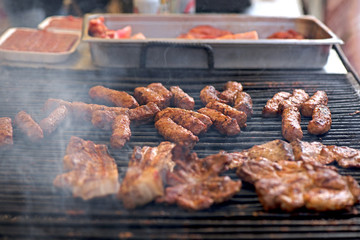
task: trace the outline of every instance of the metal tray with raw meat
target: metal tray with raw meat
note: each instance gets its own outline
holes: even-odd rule
[[[229,69],[320,69],[326,64],[331,47],[335,44],[342,44],[341,40],[319,20],[311,16],[305,16],[296,18],[280,17],[260,17],[241,15],[208,14],[202,15],[188,15],[182,14],[160,15],[126,14],[86,14],[83,21],[82,40],[89,43],[93,62],[96,66],[105,67],[136,68],[206,68]],[[199,25],[207,25],[237,33],[252,31],[257,31],[259,40],[249,40],[177,39],[176,37]],[[100,16],[104,16],[106,26],[110,29],[119,29],[128,25],[132,27],[133,33],[141,32],[146,36],[146,40],[122,39],[105,39],[93,37],[88,34],[89,21]],[[284,31],[292,29],[304,35],[306,39],[299,40],[293,39],[265,39],[271,34],[280,31]]]

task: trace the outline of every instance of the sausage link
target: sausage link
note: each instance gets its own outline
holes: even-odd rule
[[[112,128],[112,134],[110,140],[110,144],[112,148],[120,149],[124,146],[126,142],[130,139],[131,135],[130,124],[130,120],[128,116],[123,114],[121,114],[116,117],[113,123]]]
[[[170,89],[171,93],[172,91],[173,97],[172,102],[173,106],[180,108],[189,110],[193,110],[195,105],[195,102],[193,98],[191,97],[186,93],[178,86],[171,86]]]
[[[303,103],[309,99],[309,95],[302,89],[294,89],[291,97],[281,102],[279,106],[281,112],[285,109],[289,107],[293,106],[299,109],[301,109],[300,108],[302,104]]]
[[[253,113],[253,105],[251,97],[248,93],[241,91],[243,92],[237,92],[235,96],[234,103],[234,108],[245,113],[247,115],[247,119],[250,119]]]
[[[325,91],[316,91],[313,96],[301,105],[301,114],[304,116],[308,117],[312,116],[313,111],[316,105],[327,105],[328,101],[328,99],[327,95]]]
[[[43,132],[45,135],[49,135],[57,129],[59,125],[63,122],[68,115],[68,111],[69,112],[66,106],[62,105],[61,105],[50,113],[47,117],[41,120],[39,124],[43,131]]]
[[[301,128],[300,121],[301,123],[301,117],[300,112],[298,108],[294,106],[290,106],[290,107],[284,109],[282,115],[282,134],[284,138],[290,142],[296,139],[297,139],[301,140],[303,136],[303,132]]]
[[[3,149],[13,145],[13,134],[12,119],[8,117],[1,117],[0,120],[0,148]]]
[[[16,126],[20,128],[21,132],[22,132],[28,137],[30,141],[34,142],[38,141],[44,137],[43,132],[43,131],[37,122],[35,122],[31,116],[27,113],[24,111],[20,111],[15,117],[15,122]]]
[[[310,134],[317,135],[321,135],[326,133],[330,130],[332,122],[330,109],[327,106],[323,105],[316,105],[312,113],[312,119],[313,120],[309,121],[308,127],[308,131]]]
[[[205,105],[209,103],[210,102],[217,101],[223,103],[228,103],[228,101],[219,98],[220,92],[216,90],[214,86],[208,85],[210,86],[205,86],[200,92],[200,98],[203,104]]]
[[[219,98],[223,99],[227,101],[231,104],[234,104],[234,99],[237,92],[239,92],[243,91],[243,87],[241,83],[234,81],[229,81],[225,84],[224,89],[224,91],[220,93]]]
[[[211,102],[206,105],[207,109],[208,108],[214,109],[236,120],[240,128],[246,127],[247,116],[244,112],[237,110],[237,109],[230,106],[229,105],[218,102]]]
[[[287,92],[277,92],[272,98],[268,100],[262,111],[262,115],[265,117],[273,117],[278,115],[279,114],[280,114],[279,104],[283,101],[289,98],[292,94]]]
[[[107,88],[103,86],[93,86],[89,91],[89,95],[92,99],[105,102],[108,104],[112,104],[115,106],[129,108],[134,108],[139,106],[138,102],[136,101],[134,97],[127,93],[123,91],[120,91]]]

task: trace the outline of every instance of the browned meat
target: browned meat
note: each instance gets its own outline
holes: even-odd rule
[[[203,104],[205,105],[209,103],[209,102],[216,101],[223,103],[228,103],[228,101],[219,98],[220,92],[216,90],[214,86],[209,85],[209,86],[204,87],[200,92],[200,98]]]
[[[70,171],[59,175],[55,179],[53,184],[57,187],[67,189],[72,191],[74,197],[80,197],[85,200],[97,197],[101,197],[112,194],[116,194],[119,188],[118,175],[118,170],[114,159],[109,154],[106,145],[97,145],[91,141],[86,141],[80,138],[72,136],[66,150],[66,154],[63,159],[64,163],[64,169]]]
[[[71,108],[71,102],[60,99],[59,99],[50,98],[46,100],[44,104],[43,109],[46,112],[51,112],[55,109],[63,105],[67,107],[69,111]]]
[[[49,135],[58,128],[59,125],[65,120],[68,115],[68,110],[66,106],[62,105],[58,107],[53,111],[45,118],[41,120],[39,124],[45,135]]]
[[[193,116],[197,118],[201,121],[206,125],[207,129],[210,128],[210,127],[213,123],[210,118],[206,115],[198,112],[193,111],[189,111],[189,113]]]
[[[162,109],[168,107],[166,100],[163,96],[153,90],[146,87],[138,87],[134,89],[134,96],[140,104],[144,105],[150,102],[153,102],[157,104],[160,109]]]
[[[114,111],[104,110],[97,110],[92,113],[92,119],[91,121],[94,126],[101,129],[108,130],[112,129],[112,125],[117,115]]]
[[[202,134],[206,132],[208,128],[203,122],[196,117],[191,114],[191,110],[187,110],[179,108],[166,108],[158,113],[155,118],[155,121],[163,117],[167,117],[171,119],[176,123],[189,130],[194,134],[197,135]]]
[[[37,122],[35,122],[33,118],[27,113],[24,111],[20,111],[15,117],[15,124],[21,131],[23,133],[27,136],[30,141],[35,142],[41,140],[44,136],[43,131]]]
[[[141,148],[139,147],[135,147],[132,155],[129,161],[129,165],[125,176],[122,182],[118,197],[122,199],[125,208],[132,209],[136,207],[144,205],[152,201],[156,198],[164,195],[164,183],[166,172],[172,171],[175,164],[172,160],[173,156],[172,152],[175,144],[168,142],[162,142],[156,147],[145,146]]]
[[[176,156],[175,160],[176,164],[174,171],[167,173],[167,183],[169,187],[166,188],[165,196],[157,199],[157,202],[165,202],[169,204],[176,204],[183,208],[190,210],[202,210],[210,207],[211,205],[221,203],[229,199],[239,191],[241,187],[241,181],[236,181],[232,180],[227,176],[218,176],[224,169],[229,160],[228,158],[221,153],[200,159],[194,154],[190,155],[184,154],[184,150],[180,148],[173,148],[179,152],[175,154]]]
[[[294,155],[296,161],[302,161],[313,164],[313,165],[320,164],[325,165],[323,164],[328,164],[332,163],[335,159],[333,154],[328,147],[319,142],[309,142],[301,141],[298,139],[291,142],[291,144],[293,149]]]
[[[147,87],[160,95],[164,97],[165,101],[163,108],[170,106],[171,100],[173,96],[172,92],[168,90],[160,83],[152,83],[147,86]]]
[[[326,133],[330,130],[332,122],[330,109],[326,106],[322,105],[316,105],[312,113],[312,119],[313,120],[309,121],[308,127],[308,131],[310,134],[317,135],[321,135]]]
[[[338,146],[332,145],[334,146],[328,146],[329,151],[333,154],[333,157],[341,167],[347,168],[354,167],[359,168],[360,166],[360,150],[355,149],[348,147],[342,146]]]
[[[112,134],[110,139],[110,143],[111,147],[115,149],[119,149],[123,147],[128,140],[129,140],[131,136],[130,121],[129,117],[127,115],[119,114],[114,120],[112,126]]]
[[[253,105],[251,97],[248,93],[241,91],[243,92],[237,92],[234,99],[234,108],[245,113],[247,115],[247,119],[250,119],[253,113]]]
[[[302,89],[294,89],[292,95],[292,96],[287,99],[282,101],[279,105],[280,112],[287,108],[291,106],[293,106],[299,109],[300,110],[301,105],[309,99],[309,95]]]
[[[299,161],[285,161],[273,162],[263,158],[263,159],[245,161],[241,167],[237,169],[237,175],[244,180],[254,184],[260,201],[266,211],[270,210],[279,209],[284,211],[291,212],[303,207],[311,210],[320,211],[334,211],[346,209],[359,202],[360,196],[360,188],[355,179],[349,176],[342,176],[335,171],[327,167],[319,165],[313,165]]]
[[[241,83],[234,81],[229,81],[225,84],[224,89],[224,91],[220,93],[219,98],[226,100],[228,103],[233,104],[234,104],[234,99],[237,92],[239,92],[243,91],[243,87]]]
[[[311,117],[313,113],[313,111],[317,105],[327,105],[328,101],[328,99],[327,95],[325,91],[316,91],[313,96],[309,98],[306,102],[302,103],[301,108],[301,113],[302,115],[307,117]]]
[[[136,124],[140,124],[149,122],[153,120],[156,115],[160,110],[156,103],[152,102],[150,102],[145,105],[142,105],[136,108],[132,109],[129,110],[129,116],[130,120],[135,122]]]
[[[0,149],[5,149],[12,145],[13,145],[13,134],[12,119],[8,117],[1,117],[0,120]]]
[[[178,86],[171,86],[170,89],[173,95],[172,101],[172,105],[176,107],[189,110],[193,110],[195,105],[195,102],[193,98],[191,97],[186,93]]]
[[[262,111],[262,115],[265,117],[272,117],[276,116],[281,113],[280,109],[279,108],[279,104],[284,100],[288,99],[292,94],[291,94],[287,92],[277,92],[272,98],[268,100]]]
[[[296,139],[300,139],[301,140],[303,136],[303,134],[300,123],[301,121],[301,116],[299,111],[298,108],[294,107],[295,106],[291,106],[289,107],[284,109],[282,113],[282,134],[285,139],[291,142],[292,141]]]
[[[174,121],[167,117],[163,117],[161,118],[155,122],[155,126],[159,133],[161,135],[167,140],[183,145],[187,146],[191,149],[199,140],[200,139],[196,136],[189,130],[175,123]]]
[[[236,135],[240,133],[240,128],[236,120],[228,116],[227,116],[216,110],[204,107],[197,111],[208,116],[211,120],[216,129],[222,134],[230,136]]]
[[[107,88],[103,86],[93,86],[89,91],[89,96],[93,99],[99,101],[104,102],[107,104],[117,106],[119,107],[132,108],[138,107],[139,105],[133,96],[123,91],[120,91]]]
[[[207,109],[208,108],[214,109],[236,120],[240,128],[246,127],[247,116],[246,113],[245,113],[234,108],[226,104],[218,102],[214,101],[216,102],[211,102],[206,105]]]

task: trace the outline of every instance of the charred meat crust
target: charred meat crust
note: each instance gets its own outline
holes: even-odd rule
[[[291,142],[292,141],[296,139],[300,139],[301,140],[303,136],[303,134],[300,123],[301,121],[301,116],[299,111],[298,108],[294,107],[289,107],[285,109],[284,108],[282,115],[282,134],[285,139]]]
[[[308,127],[308,131],[310,134],[317,135],[321,135],[326,133],[330,130],[332,122],[330,109],[326,106],[322,105],[316,105],[312,113],[312,119],[313,120],[309,121]]]
[[[195,102],[193,98],[191,97],[186,93],[178,86],[171,86],[170,89],[173,95],[172,102],[172,104],[175,108],[176,107],[188,110],[193,110],[195,105]]]
[[[262,111],[262,115],[265,117],[274,117],[281,113],[279,106],[282,101],[287,99],[293,94],[286,92],[277,92],[272,98],[268,100]]]
[[[312,96],[305,102],[301,105],[301,114],[306,117],[310,117],[313,115],[313,111],[317,105],[327,105],[328,101],[328,99],[327,95],[325,91],[316,91],[313,96]]]

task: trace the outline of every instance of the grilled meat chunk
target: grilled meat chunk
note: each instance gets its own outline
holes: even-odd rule
[[[160,110],[158,106],[154,102],[150,102],[145,105],[142,105],[136,108],[132,109],[130,109],[128,113],[129,115],[130,120],[135,122],[137,124],[141,124],[146,123],[152,121],[158,112],[160,112]]]
[[[247,114],[232,107],[226,104],[218,102],[214,101],[216,102],[211,102],[206,105],[207,109],[208,108],[214,109],[236,120],[240,128],[246,127],[247,115]]]
[[[360,150],[359,150],[344,146],[337,146],[334,145],[330,146],[326,146],[333,155],[333,157],[341,167],[346,168],[354,167],[359,168],[360,166]]]
[[[68,115],[68,110],[66,106],[62,105],[61,105],[53,111],[45,118],[41,120],[39,124],[45,135],[49,135],[56,130],[61,123],[65,120]]]
[[[293,149],[294,156],[296,161],[301,161],[315,165],[319,164],[323,165],[332,163],[335,159],[333,154],[328,147],[319,142],[309,142],[301,141],[297,139],[293,141],[292,140],[291,145]]]
[[[220,112],[216,110],[204,107],[197,111],[208,116],[211,120],[216,129],[222,134],[230,136],[236,135],[240,133],[240,128],[236,120],[228,116],[227,116]]]
[[[145,87],[138,87],[134,89],[134,95],[137,100],[140,104],[144,105],[150,102],[153,102],[161,109],[168,107],[167,100],[160,94],[149,88]]]
[[[139,105],[133,96],[123,91],[120,91],[107,88],[103,86],[93,86],[89,91],[89,96],[93,99],[99,101],[104,102],[107,104],[117,106],[119,107],[132,108],[138,107]]]
[[[178,108],[186,109],[189,110],[193,110],[195,105],[195,102],[193,98],[191,97],[186,93],[178,86],[171,86],[170,89],[173,95],[172,101],[172,105]]]
[[[164,97],[165,101],[165,106],[162,107],[169,107],[171,102],[171,100],[173,96],[172,92],[168,90],[160,83],[152,83],[147,86],[147,87],[160,95]]]
[[[196,136],[190,131],[174,122],[173,120],[167,117],[163,117],[161,118],[155,122],[155,126],[159,133],[161,135],[167,140],[183,145],[187,146],[191,149],[199,140],[200,139]]]
[[[108,110],[97,110],[92,113],[92,119],[91,121],[94,126],[101,129],[108,130],[112,129],[112,125],[117,115],[116,112]]]
[[[44,136],[43,131],[39,125],[29,114],[24,111],[19,111],[15,117],[15,123],[16,125],[21,131],[23,133],[27,136],[30,141],[35,142],[41,140]]]
[[[327,106],[323,105],[316,105],[312,113],[312,119],[313,120],[309,121],[308,127],[308,131],[310,134],[317,135],[321,135],[326,133],[330,130],[332,122],[330,109]]]
[[[224,86],[224,91],[220,93],[219,98],[222,99],[226,100],[229,103],[233,105],[236,93],[239,92],[243,91],[243,87],[241,83],[234,81],[228,81]]]
[[[280,109],[279,108],[279,104],[284,100],[288,99],[292,94],[287,92],[277,92],[272,98],[268,100],[262,111],[262,115],[265,117],[272,117],[276,116],[281,113]]]
[[[260,201],[266,211],[270,210],[279,209],[284,211],[291,212],[304,207],[311,210],[320,211],[333,211],[347,209],[360,201],[360,188],[355,179],[350,176],[342,176],[335,171],[327,167],[319,165],[313,165],[303,162],[283,161],[273,162],[264,158],[261,159],[245,161],[241,167],[237,169],[237,175],[244,180],[254,184],[257,193]]]
[[[313,115],[313,111],[317,105],[327,105],[328,101],[328,99],[327,95],[325,91],[316,91],[313,96],[310,97],[306,102],[302,103],[301,108],[301,113],[303,116],[310,117]]]
[[[279,104],[279,108],[281,112],[285,109],[290,107],[292,106],[297,108],[300,110],[301,105],[309,99],[309,95],[302,89],[294,89],[291,96],[289,98],[284,100]]]
[[[208,85],[210,86],[205,86],[200,92],[200,98],[203,104],[205,105],[209,103],[209,102],[216,101],[227,104],[228,102],[228,101],[219,97],[220,96],[220,92],[216,90],[214,86]]]
[[[195,135],[197,135],[202,134],[206,132],[208,128],[200,119],[196,117],[191,114],[192,111],[179,108],[166,108],[158,113],[155,118],[157,122],[157,120],[163,117],[167,117],[171,119],[176,123],[189,130]]]
[[[117,193],[119,189],[118,172],[117,166],[114,159],[109,154],[106,145],[98,145],[91,141],[86,141],[80,138],[72,136],[66,150],[66,154],[63,159],[64,163],[64,169],[69,171],[57,176],[52,183],[57,187],[71,190],[74,197],[80,197],[84,200],[88,200],[92,198],[99,197]]]
[[[13,145],[13,134],[12,119],[8,117],[1,117],[0,120],[0,149],[5,149],[12,145]]]
[[[301,140],[303,136],[303,134],[300,123],[301,121],[301,116],[299,111],[298,108],[294,107],[295,106],[291,106],[289,107],[284,109],[282,113],[282,134],[284,138],[290,142],[296,139],[300,139]]]
[[[156,147],[145,146],[141,148],[139,147],[135,147],[132,155],[129,161],[129,165],[125,176],[122,182],[118,197],[122,199],[125,208],[132,209],[136,207],[144,205],[154,200],[155,199],[164,195],[164,184],[166,172],[173,170],[175,164],[173,161],[173,156],[172,152],[175,144],[168,142],[162,142]]]
[[[157,202],[165,202],[171,204],[176,204],[185,209],[192,210],[202,210],[210,207],[211,205],[221,203],[229,199],[239,191],[241,187],[241,181],[236,181],[232,180],[227,176],[218,176],[224,170],[230,159],[225,154],[221,153],[200,159],[194,154],[190,155],[186,154],[186,150],[178,147],[178,146],[173,150],[176,151],[174,160],[176,164],[174,171],[167,173],[167,182],[168,186],[164,197],[157,199]]]
[[[245,113],[247,115],[247,119],[250,119],[253,113],[253,105],[251,97],[248,93],[241,91],[242,92],[237,92],[234,99],[234,108]]]
[[[131,138],[130,120],[128,116],[126,115],[122,115],[123,114],[116,116],[116,117],[113,122],[112,127],[112,134],[110,139],[110,143],[111,147],[115,149],[119,149],[123,147],[128,140],[129,142],[130,136]]]

